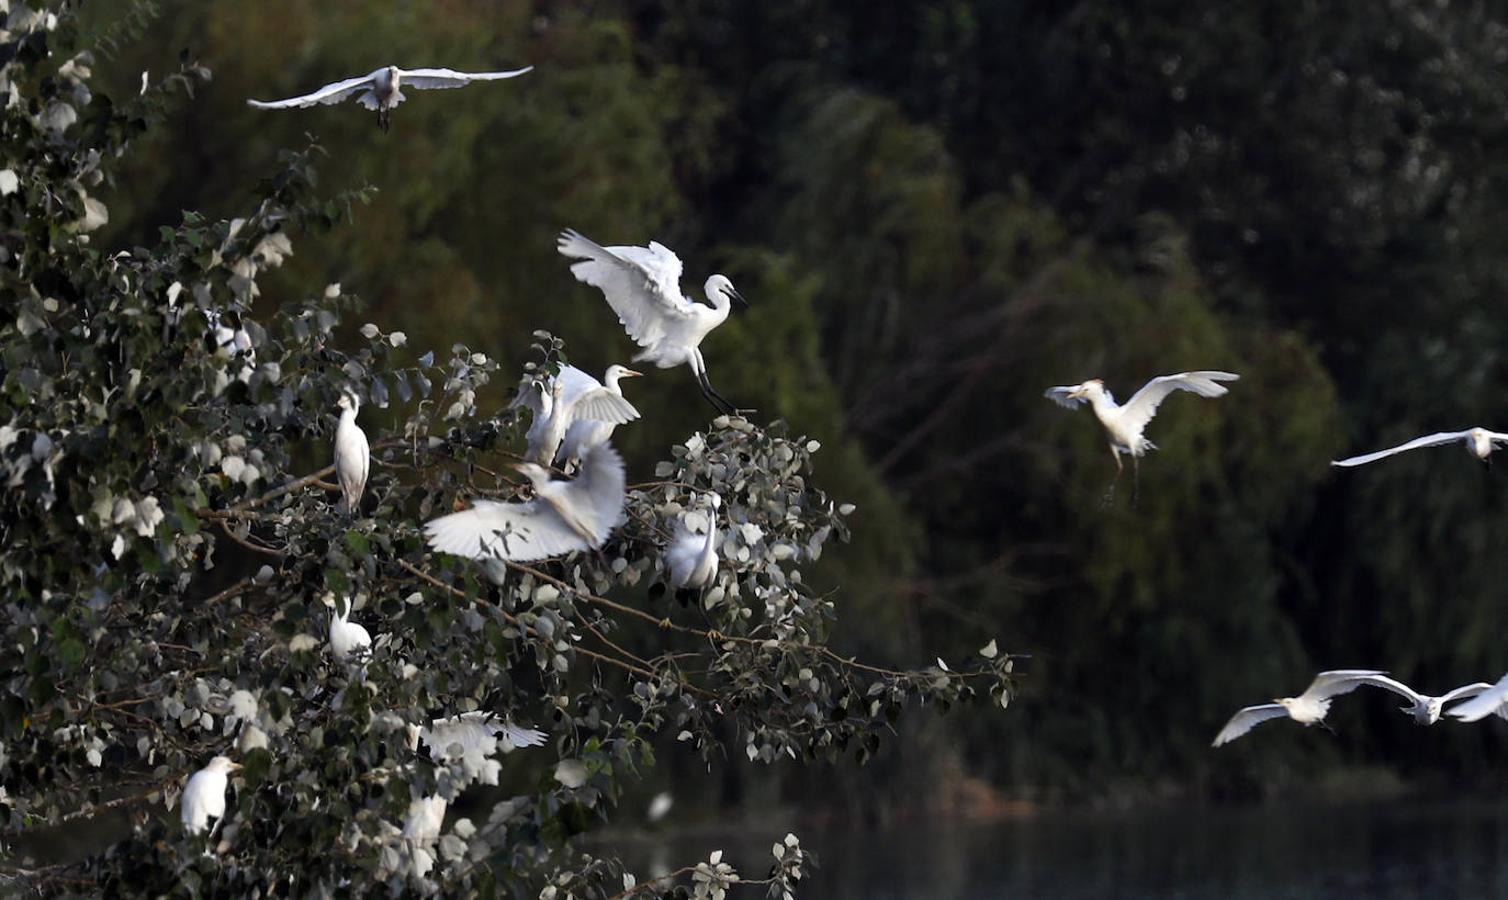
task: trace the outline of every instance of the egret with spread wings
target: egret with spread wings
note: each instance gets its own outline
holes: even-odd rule
[[[622,519],[625,500],[625,472],[622,458],[609,444],[591,449],[583,459],[579,474],[572,480],[552,480],[549,471],[531,462],[515,466],[533,485],[535,498],[524,502],[475,501],[473,508],[434,519],[423,526],[429,545],[434,550],[474,559],[497,559],[521,562],[535,561],[601,546]]]
[[[1418,696],[1382,672],[1374,670],[1334,670],[1320,673],[1303,693],[1296,697],[1278,698],[1272,703],[1246,707],[1236,713],[1214,739],[1212,746],[1218,747],[1244,735],[1257,725],[1272,719],[1287,717],[1306,726],[1322,723],[1329,710],[1333,698],[1350,692],[1361,685],[1369,685],[1393,691],[1411,700]]]
[[[1464,431],[1452,432],[1442,432],[1420,437],[1391,448],[1332,462],[1335,467],[1352,467],[1362,465],[1410,450],[1459,442],[1463,443],[1468,451],[1481,460],[1490,463],[1490,456],[1499,444],[1508,443],[1508,434],[1493,432],[1479,426]]]
[[[406,99],[402,87],[424,90],[449,89],[462,87],[473,82],[509,79],[532,71],[532,66],[510,71],[467,73],[444,68],[401,69],[395,66],[384,66],[367,75],[331,83],[305,95],[274,101],[247,100],[249,105],[263,109],[284,109],[336,104],[352,98],[361,105],[378,112],[379,125],[385,133],[388,129],[391,110]]]
[[[683,266],[676,254],[656,241],[645,247],[619,246],[603,247],[571,229],[560,234],[556,248],[562,255],[579,260],[570,266],[575,278],[601,290],[630,337],[643,348],[632,360],[653,362],[659,369],[689,365],[709,401],[722,412],[733,414],[736,408],[716,391],[708,377],[706,364],[699,347],[704,338],[727,319],[734,301],[748,305],[727,277],[713,273],[705,283],[706,303],[698,302],[683,294],[679,284]]]
[[[1475,722],[1489,715],[1495,714],[1508,720],[1508,674],[1497,682],[1467,701],[1456,706],[1449,711],[1450,715],[1464,722]]]
[[[620,378],[640,376],[638,372],[615,364],[606,371],[607,386],[580,369],[565,364],[556,376],[543,380],[527,376],[512,405],[527,407],[532,411],[531,425],[526,435],[527,442],[526,459],[542,466],[549,466],[574,432],[576,438],[569,459],[578,460],[584,447],[604,443],[616,426],[640,418],[640,413],[623,395],[619,382]],[[587,442],[600,434],[601,439],[592,444]]]

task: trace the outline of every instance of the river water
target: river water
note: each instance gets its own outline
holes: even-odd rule
[[[1508,802],[1412,800],[1316,805],[1278,805],[1256,808],[1180,808],[1120,814],[1056,813],[986,825],[914,826],[888,831],[798,831],[804,847],[817,853],[821,864],[802,885],[800,897],[829,900],[971,900],[978,898],[1397,898],[1508,897]],[[767,871],[771,842],[784,835],[773,833],[752,837],[672,836],[623,850],[641,880],[657,868],[685,864],[718,849],[748,877],[760,877]]]

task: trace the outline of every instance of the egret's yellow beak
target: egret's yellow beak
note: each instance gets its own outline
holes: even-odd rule
[[[626,377],[642,377],[643,373],[633,370],[624,368],[621,373],[621,376]]]
[[[243,765],[235,762],[230,762],[230,771],[234,772],[239,771],[243,769]]]
[[[1087,389],[1081,386],[1076,388],[1069,392],[1067,396],[1072,399],[1084,399],[1087,395]]]

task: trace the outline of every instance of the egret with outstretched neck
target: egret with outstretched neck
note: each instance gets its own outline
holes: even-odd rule
[[[1453,432],[1441,432],[1420,437],[1391,448],[1332,462],[1336,467],[1351,467],[1363,465],[1410,450],[1461,442],[1473,456],[1490,465],[1490,456],[1499,444],[1508,443],[1508,434],[1494,432],[1481,427],[1474,427],[1463,431]]]
[[[286,109],[335,104],[353,98],[362,106],[377,111],[379,125],[385,133],[389,129],[391,110],[404,101],[403,87],[425,90],[460,88],[473,82],[509,79],[532,71],[532,66],[515,70],[472,73],[460,72],[445,68],[426,68],[406,70],[390,64],[365,75],[331,83],[307,94],[276,101],[247,100],[249,105],[263,109]]]

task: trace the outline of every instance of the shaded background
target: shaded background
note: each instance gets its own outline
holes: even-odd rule
[[[368,318],[424,347],[462,342],[521,365],[535,327],[564,336],[573,362],[596,372],[633,350],[597,291],[574,282],[553,240],[568,225],[604,243],[665,242],[685,259],[688,290],[720,270],[753,302],[704,343],[714,384],[734,401],[822,440],[822,487],[857,506],[854,541],[821,574],[840,589],[840,647],[912,667],[973,652],[989,640],[1034,657],[1011,710],[915,717],[871,766],[755,769],[736,761],[681,794],[681,809],[861,808],[874,820],[926,810],[1001,811],[1011,799],[1055,803],[1251,799],[1313,784],[1367,791],[1497,779],[1507,731],[1498,723],[1418,729],[1379,694],[1338,703],[1334,735],[1276,725],[1217,753],[1208,741],[1236,707],[1299,691],[1318,668],[1377,667],[1434,694],[1508,669],[1506,476],[1449,447],[1342,473],[1327,461],[1437,430],[1508,426],[1503,407],[1508,184],[1508,15],[1493,3],[1243,4],[1206,11],[1171,2],[717,2],[184,2],[165,2],[143,40],[100,62],[102,90],[122,95],[185,49],[214,70],[214,82],[159,133],[105,198],[113,218],[97,242],[130,247],[190,210],[229,215],[282,149],[318,137],[329,191],[371,183],[381,191],[352,228],[309,240],[266,287],[266,305],[339,281],[369,301]],[[1195,367],[1242,373],[1225,400],[1170,399],[1148,433],[1161,449],[1143,461],[1139,502],[1102,500],[1115,469],[1097,422],[1044,401],[1043,388],[1100,376],[1123,398],[1150,376]],[[243,101],[288,96],[389,63],[477,70],[537,66],[520,79],[443,94],[412,92],[387,136],[355,105],[288,112],[250,110]],[[666,370],[626,386],[646,418],[616,436],[637,472],[710,416],[686,370]],[[644,791],[698,774],[694,763],[671,756]],[[120,10],[99,4],[88,15],[100,27]]]

